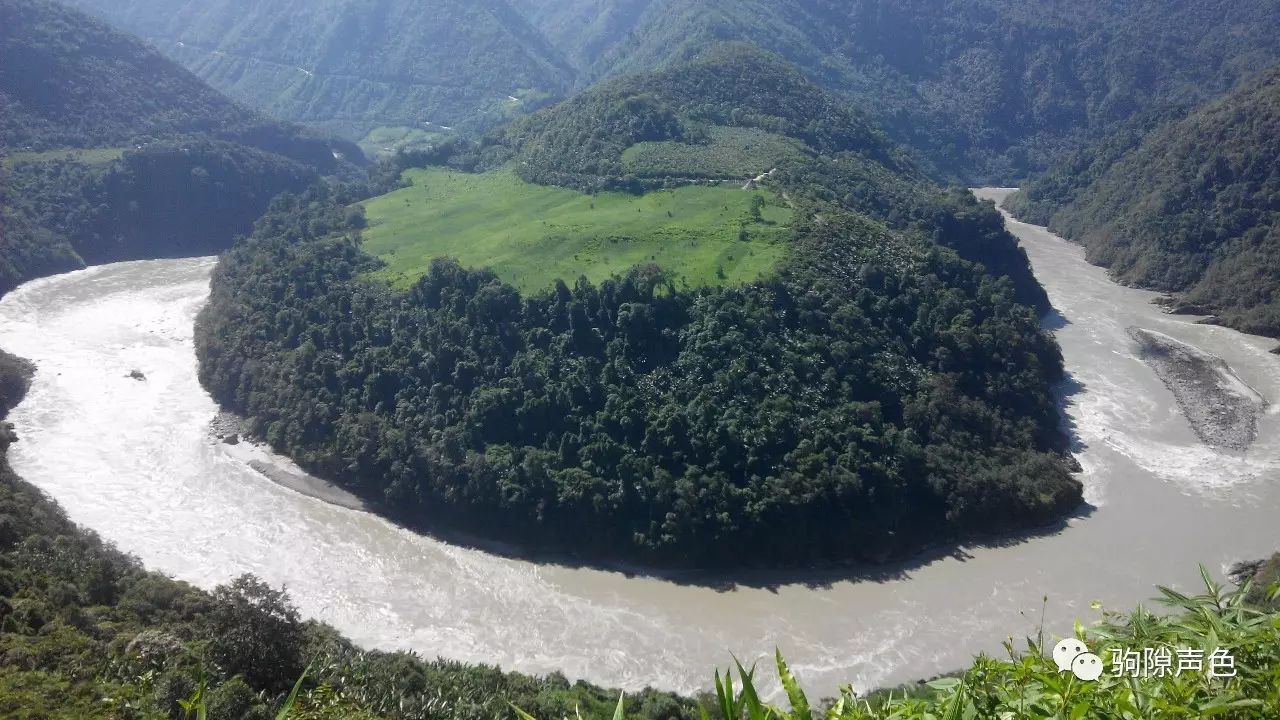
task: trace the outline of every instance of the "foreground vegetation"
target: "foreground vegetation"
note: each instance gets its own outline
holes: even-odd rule
[[[1218,315],[1221,322],[1247,332],[1280,337],[1280,162],[1280,67],[1249,81],[1228,96],[1144,134],[1125,135],[1110,140],[1117,151],[1099,156],[1091,181],[1079,186],[1070,180],[1075,168],[1063,167],[1035,183],[1010,201],[1011,210],[1033,220],[1046,221],[1051,229],[1086,246],[1089,260],[1108,267],[1121,282],[1181,293],[1180,305],[1193,312]]]
[[[679,287],[751,282],[772,270],[784,253],[791,211],[771,193],[721,186],[688,186],[642,195],[614,192],[591,194],[527,183],[506,170],[466,174],[442,168],[409,170],[404,177],[411,185],[364,203],[367,222],[362,249],[386,262],[376,275],[406,289],[427,273],[432,259],[451,256],[470,268],[488,267],[500,278],[525,292],[549,289],[556,280],[584,276],[594,284],[624,273],[634,265],[652,263],[665,270]]]
[[[1006,643],[1007,657],[978,657],[970,667],[911,691],[878,693],[864,699],[847,686],[837,698],[811,702],[779,652],[775,666],[789,706],[765,703],[756,687],[755,670],[739,665],[716,677],[714,702],[700,706],[700,717],[739,720],[808,720],[819,716],[832,720],[934,720],[938,718],[976,720],[1198,720],[1209,716],[1237,720],[1263,720],[1280,716],[1280,614],[1248,605],[1245,599],[1260,589],[1249,582],[1239,589],[1225,589],[1205,575],[1205,591],[1194,596],[1161,587],[1159,615],[1141,606],[1128,614],[1110,614],[1096,627],[1076,629],[1076,635],[1108,666],[1100,679],[1091,683],[1059,670],[1049,652],[1055,640],[1044,636],[1026,639],[1026,649],[1016,650],[1012,639]],[[1176,658],[1167,672],[1115,671],[1110,659],[1129,650],[1142,655],[1145,649],[1166,649],[1175,659],[1179,650],[1198,651],[1205,659],[1224,649],[1233,660],[1233,667],[1216,669],[1206,660],[1200,669],[1179,670]],[[1273,585],[1261,593],[1272,600],[1277,592]],[[533,717],[520,711],[522,720]]]

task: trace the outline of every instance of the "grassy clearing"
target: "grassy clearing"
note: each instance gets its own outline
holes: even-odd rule
[[[12,164],[23,162],[43,162],[66,159],[86,165],[100,165],[109,163],[119,159],[123,156],[124,148],[112,147],[114,148],[94,148],[86,149],[66,148],[37,152],[20,152],[12,153],[3,159],[5,163]]]
[[[550,287],[558,277],[570,284],[582,274],[596,283],[640,263],[653,262],[670,272],[679,285],[696,286],[749,282],[769,273],[783,256],[791,211],[770,193],[727,187],[689,186],[637,196],[623,193],[585,194],[566,189],[525,183],[508,170],[473,175],[434,167],[406,172],[414,185],[365,202],[369,226],[365,233],[365,249],[388,263],[373,275],[398,287],[407,287],[424,273],[432,259],[448,255],[471,267],[490,267],[503,279],[528,292]],[[759,220],[752,212],[753,204],[759,207]]]
[[[439,132],[404,126],[383,126],[372,129],[357,145],[370,157],[393,155],[400,150],[424,148],[448,133]]]
[[[803,157],[807,151],[799,141],[753,128],[737,128],[714,126],[707,129],[707,142],[694,144],[674,141],[642,142],[627,148],[622,157],[626,172],[645,177],[685,176],[716,178],[750,178],[772,169],[785,159]]]

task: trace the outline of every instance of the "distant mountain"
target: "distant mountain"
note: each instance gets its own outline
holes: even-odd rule
[[[0,141],[0,148],[8,148],[9,153],[143,144],[147,139],[195,133],[252,145],[328,171],[337,168],[334,152],[358,157],[353,146],[317,136],[269,118],[233,102],[142,42],[68,7],[44,0],[0,0]]]
[[[144,43],[76,10],[45,0],[0,0],[0,219],[0,293],[29,278],[76,268],[88,262],[212,252],[229,245],[236,234],[247,232],[273,196],[285,190],[300,191],[323,175],[350,171],[359,149],[268,118],[229,100]]]
[[[376,126],[453,127],[487,116],[500,117],[548,94],[560,96],[571,87],[573,73],[565,61],[506,0],[435,0],[430,3],[399,0],[73,0],[77,4],[148,40],[218,89],[275,116],[359,138]]]
[[[1095,178],[1081,189],[1055,196],[1064,187],[1045,182],[1029,186],[1025,198],[1011,203],[1015,212],[1027,207],[1039,220],[1050,211],[1049,226],[1057,232],[1086,244],[1090,261],[1109,267],[1122,282],[1182,293],[1184,307],[1219,313],[1225,323],[1252,332],[1280,336],[1280,70],[1279,66],[1247,82],[1226,97],[1203,106],[1178,121],[1163,124],[1136,142],[1126,133],[1113,142],[1121,151],[1112,163],[1097,168]],[[1051,178],[1071,176],[1065,170]]]
[[[280,117],[359,138],[378,126],[404,126],[431,133],[446,125],[475,131],[611,76],[651,70],[694,57],[720,41],[748,41],[798,65],[807,77],[868,109],[894,139],[910,147],[938,173],[976,182],[1011,182],[1042,169],[1089,138],[1110,132],[1136,114],[1169,102],[1186,108],[1226,91],[1242,78],[1280,61],[1280,1],[1042,0],[1031,5],[1013,0],[675,0],[441,0],[426,7],[407,0],[72,0],[153,43],[228,95]]]
[[[812,81],[841,92],[872,113],[895,139],[915,148],[941,170],[970,181],[1012,181],[1042,167],[1089,136],[1113,129],[1134,114],[1171,101],[1187,106],[1224,92],[1245,76],[1280,61],[1280,1],[1172,0],[1117,2],[1110,0],[1042,0],[1032,3],[1007,0],[675,0],[519,0],[525,13],[579,69],[580,81],[648,69],[692,57],[716,41],[746,40],[796,63]]]

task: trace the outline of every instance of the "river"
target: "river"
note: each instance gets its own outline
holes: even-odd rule
[[[97,267],[28,283],[0,301],[0,347],[35,361],[39,369],[29,396],[11,415],[21,440],[10,453],[15,470],[59,501],[72,517],[140,558],[147,566],[207,588],[248,571],[287,588],[304,614],[329,622],[361,644],[538,672],[555,671],[609,685],[694,691],[709,686],[712,668],[729,663],[731,652],[746,660],[767,657],[778,645],[813,692],[831,694],[845,681],[860,689],[906,681],[961,667],[978,651],[999,652],[1002,639],[1036,634],[1043,612],[1048,633],[1060,635],[1100,617],[1091,600],[1120,611],[1154,595],[1157,582],[1195,589],[1200,562],[1219,574],[1235,559],[1262,557],[1278,548],[1274,519],[1280,500],[1280,358],[1268,353],[1269,341],[1163,314],[1149,303],[1155,294],[1119,286],[1084,261],[1082,250],[1037,227],[1012,222],[1059,314],[1051,318],[1071,375],[1066,410],[1077,439],[1087,500],[1095,508],[1045,537],[962,547],[856,579],[829,572],[779,578],[756,574],[730,590],[608,571],[535,564],[453,546],[403,530],[374,516],[314,500],[274,484],[246,465],[249,459],[280,461],[259,449],[219,445],[208,434],[217,407],[196,381],[191,321],[205,299],[212,259],[150,261]],[[1156,331],[1219,356],[1272,407],[1258,423],[1259,440],[1247,453],[1214,451],[1197,439],[1166,386],[1136,355],[1130,327]],[[144,382],[126,377],[133,368],[146,374]]]

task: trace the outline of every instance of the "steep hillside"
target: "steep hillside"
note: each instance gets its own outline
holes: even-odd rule
[[[810,78],[866,107],[895,139],[915,148],[942,170],[972,182],[997,180],[1008,182],[1040,168],[1084,138],[1126,121],[1132,114],[1168,102],[1193,103],[1229,89],[1243,76],[1280,61],[1280,47],[1273,41],[1280,29],[1280,5],[1274,0],[1248,2],[1173,0],[1132,2],[1044,0],[1030,4],[1011,0],[710,0],[607,0],[603,2],[523,0],[528,15],[578,63],[583,80],[652,68],[701,53],[710,42],[745,39],[795,62]]]
[[[215,0],[72,0],[78,4],[147,39],[216,88],[274,116],[333,131],[357,139],[378,126],[460,126],[486,116],[499,117],[549,93],[559,95],[571,86],[571,71],[561,58],[506,0],[442,0],[425,5],[411,0]]]
[[[196,134],[254,146],[327,171],[339,169],[334,153],[358,159],[354,146],[307,134],[228,100],[184,69],[141,42],[69,7],[45,0],[0,0],[0,141],[0,150],[11,157],[67,148],[133,147],[157,138]]]
[[[322,138],[270,119],[227,100],[184,69],[142,43],[81,12],[44,0],[0,0],[0,218],[0,293],[29,278],[77,268],[88,262],[212,252],[228,245],[236,234],[246,232],[276,193],[306,188],[322,175],[355,171],[345,157],[360,158],[354,145]]]
[[[1182,293],[1182,305],[1217,313],[1223,322],[1250,332],[1280,336],[1280,67],[1247,82],[1225,98],[1205,105],[1182,119],[1160,126],[1104,169],[1049,219],[1050,228],[1086,245],[1090,261],[1109,267],[1122,282]],[[1030,204],[1048,194],[1043,183],[1030,188]],[[1117,145],[1133,144],[1129,137],[1119,137]]]
[[[220,402],[247,415],[252,430],[317,473],[344,483],[382,512],[427,532],[454,529],[594,562],[635,561],[672,566],[786,565],[883,559],[914,551],[927,542],[1046,524],[1078,506],[1082,495],[1063,450],[1051,385],[1061,376],[1061,356],[1021,296],[1042,300],[1044,291],[997,275],[1029,278],[1027,263],[991,206],[929,183],[869,124],[772,56],[736,46],[686,65],[597,88],[474,144],[422,155],[421,160],[454,166],[407,173],[417,185],[353,206],[351,192],[321,188],[278,202],[249,237],[224,256],[196,331],[201,380]],[[751,258],[751,274],[698,272],[697,253],[709,246]],[[662,143],[661,164],[627,171],[628,152]],[[789,157],[756,157],[752,148],[789,147]],[[619,263],[612,278],[595,275],[600,258]],[[772,258],[755,246],[760,235],[783,251]],[[995,274],[961,255],[987,257]]]

